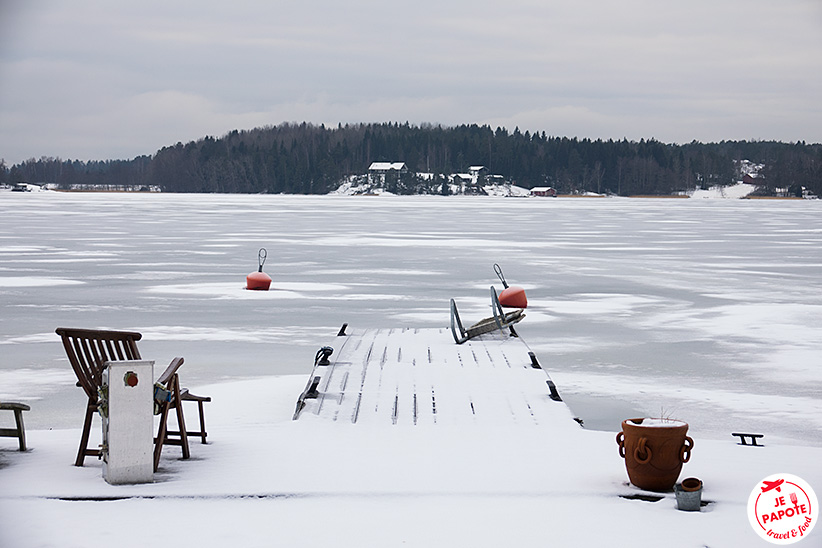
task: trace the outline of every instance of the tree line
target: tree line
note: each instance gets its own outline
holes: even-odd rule
[[[465,172],[469,166],[479,165],[521,187],[550,186],[565,194],[584,191],[625,195],[664,195],[717,185],[731,184],[739,180],[738,161],[746,159],[766,167],[760,172],[763,194],[775,193],[777,188],[788,188],[795,194],[803,187],[817,194],[822,193],[822,145],[768,141],[724,141],[717,143],[666,144],[654,139],[635,141],[567,138],[473,124],[451,127],[429,124],[416,125],[393,123],[340,125],[333,126],[289,123],[241,131],[235,129],[219,138],[208,136],[196,141],[164,147],[151,156],[139,156],[131,160],[84,161],[45,157],[9,166],[0,160],[0,183],[28,182],[51,183],[67,189],[73,185],[120,185],[158,187],[167,192],[230,193],[325,193],[336,188],[345,177],[365,173],[373,161],[405,162],[411,172],[427,172],[436,175]]]

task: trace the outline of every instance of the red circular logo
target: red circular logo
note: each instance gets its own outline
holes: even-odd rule
[[[818,502],[815,494],[810,485],[799,477],[789,474],[775,474],[763,479],[751,492],[748,503],[748,514],[751,525],[761,537],[775,544],[789,544],[800,541],[808,535],[818,519]]]

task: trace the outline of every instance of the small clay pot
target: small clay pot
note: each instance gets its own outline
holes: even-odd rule
[[[687,436],[688,424],[679,420],[635,418],[622,421],[622,430],[617,436],[616,440],[619,446],[619,455],[625,459],[627,473],[631,483],[639,488],[654,491],[670,491],[674,486],[681,471],[682,465],[690,459],[693,440]]]
[[[690,492],[697,491],[702,488],[702,481],[697,478],[691,477],[684,479],[681,483],[681,487],[683,491]]]

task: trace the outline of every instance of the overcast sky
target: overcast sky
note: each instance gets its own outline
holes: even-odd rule
[[[281,1],[143,0],[134,3],[103,0],[0,0],[0,156],[9,165],[34,157],[49,156],[78,160],[130,158],[173,144],[286,121],[326,124],[391,121],[451,125],[474,123],[536,131],[558,136],[685,142],[747,139],[822,142],[822,0],[319,0]]]

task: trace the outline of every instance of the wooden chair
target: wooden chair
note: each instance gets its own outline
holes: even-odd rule
[[[136,343],[143,337],[139,332],[62,328],[55,331],[61,337],[67,356],[78,379],[77,385],[83,388],[88,398],[82,435],[75,465],[82,466],[86,456],[101,456],[100,450],[88,447],[93,416],[98,410],[99,397],[98,390],[102,383],[102,374],[107,361],[142,360]],[[211,401],[209,397],[195,396],[181,388],[177,371],[184,361],[182,357],[176,357],[156,382],[170,395],[159,407],[160,424],[155,442],[154,469],[158,467],[163,445],[181,445],[183,459],[190,458],[188,436],[199,436],[204,444],[207,439],[203,409],[203,402]],[[186,430],[182,401],[197,401],[201,429],[195,433]],[[167,418],[173,408],[176,412],[178,427],[176,431],[168,429]]]

